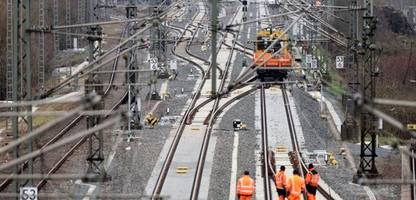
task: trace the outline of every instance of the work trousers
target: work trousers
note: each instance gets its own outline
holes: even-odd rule
[[[278,195],[278,199],[280,200],[284,200],[286,196],[286,190],[284,189],[277,188]]]
[[[307,200],[316,200],[316,194],[317,188],[318,187],[312,186],[308,184],[307,186],[306,184],[307,194]]]
[[[252,197],[250,194],[249,196],[245,195],[240,195],[239,198],[239,200],[251,200],[252,198]]]
[[[307,200],[316,200],[316,195],[315,194],[307,193]]]
[[[301,198],[301,196],[299,195],[289,195],[288,198],[288,200],[300,200]]]

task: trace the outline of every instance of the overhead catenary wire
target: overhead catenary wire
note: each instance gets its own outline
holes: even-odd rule
[[[12,101],[2,102],[0,104],[0,108],[22,107],[27,106],[38,106],[48,104],[56,104],[71,103],[75,103],[80,101],[83,99],[80,97],[73,97],[69,98],[65,98],[58,100],[57,100],[54,98],[43,99],[39,100],[30,101],[26,101],[10,102]]]
[[[104,66],[115,59],[116,58],[140,46],[141,45],[137,44],[133,46],[128,48],[116,55],[104,61],[101,61],[105,57],[111,54],[111,52],[117,50],[116,48],[109,51],[95,60],[91,63],[86,66],[84,70],[80,70],[79,72],[75,73],[66,79],[44,93],[40,96],[41,98],[46,97],[52,94],[57,90],[71,83],[72,79],[73,79],[78,76],[83,77],[96,70]],[[92,68],[91,67],[93,68],[88,70],[88,68]],[[97,64],[100,60],[101,62]],[[119,47],[122,46],[121,44]],[[127,39],[126,42],[128,41]],[[125,44],[124,42],[123,45]]]
[[[125,40],[121,42],[113,48],[108,51],[104,54],[96,59],[91,63],[84,68],[88,68],[95,64],[96,64],[106,57],[126,44],[130,41],[133,40],[140,35],[144,33],[144,32],[152,27],[152,25],[147,25],[142,29],[140,30],[130,37]],[[82,70],[72,75],[54,87],[50,89],[41,95],[40,94],[40,98],[43,98],[50,95],[58,89],[59,89],[68,84],[73,79],[81,73],[85,76],[84,70]],[[163,12],[157,16],[151,18],[153,19],[160,18],[166,15],[170,9],[171,7],[175,6],[181,2],[183,2],[184,1],[179,1],[172,4]],[[94,23],[89,23],[92,24]],[[101,24],[96,24],[99,25]],[[102,66],[104,65],[99,65]]]
[[[0,112],[0,117],[15,117],[34,116],[65,116],[69,113],[68,112],[67,110],[63,111],[43,111],[29,112],[25,111],[21,112]],[[77,113],[80,115],[104,115],[110,112],[110,113],[115,111],[109,110],[91,110],[89,111],[82,111]]]
[[[48,130],[49,130],[55,125],[70,118],[72,116],[80,112],[84,109],[92,105],[90,104],[92,103],[84,103],[72,110],[67,112],[67,114],[51,122],[50,122],[43,126],[23,136],[19,137],[19,139],[12,141],[7,145],[3,147],[0,148],[0,155],[9,151],[16,147],[22,143],[27,141],[28,140],[38,136],[42,133]],[[98,96],[93,102],[93,103],[97,102],[101,99]]]
[[[267,17],[259,18],[252,20],[250,20],[248,21],[235,24],[228,25],[225,27],[229,27],[240,26],[252,23],[257,23],[262,21],[267,20],[274,18],[285,16],[292,14],[298,13],[302,11],[300,10],[296,10],[298,11],[292,11],[285,13],[278,14],[274,15],[271,15]]]
[[[310,11],[311,10],[305,12],[312,18],[316,20],[328,28],[337,33],[340,34],[340,30],[339,32],[337,29],[327,22],[314,14]],[[298,9],[302,9],[298,6],[294,6]],[[305,3],[307,3],[303,0],[300,0]]]
[[[62,146],[72,142],[80,138],[91,135],[92,134],[101,130],[103,130],[118,123],[121,119],[121,115],[118,115],[110,119],[106,120],[100,124],[89,129],[75,134],[72,136],[68,137],[50,145],[32,152],[21,156],[17,159],[12,160],[4,164],[0,165],[0,171],[3,171],[21,163],[27,161],[25,160],[31,159],[48,152],[56,149]],[[33,134],[29,136],[33,137]]]
[[[347,47],[347,43],[341,39],[338,38],[330,33],[329,33],[323,29],[319,27],[313,27],[314,24],[308,20],[307,19],[303,19],[300,23],[308,28],[313,31],[321,34],[325,37],[331,40],[336,42],[340,45],[344,47]],[[293,11],[288,8],[283,8],[288,11]],[[295,16],[288,16],[292,18],[296,17],[296,13]]]
[[[110,21],[94,22],[90,23],[74,24],[68,25],[52,26],[51,25],[50,30],[57,30],[73,28],[78,28],[96,26],[108,25],[124,23],[137,22],[144,22],[153,20],[161,17],[165,15],[166,14],[168,9],[166,11],[156,16],[151,17],[147,17],[139,19],[139,18],[134,19],[114,20]],[[174,4],[175,6],[180,3],[184,1],[182,0],[183,1],[178,1],[172,4],[167,8],[169,8],[173,7]]]
[[[375,98],[373,99],[373,103],[383,105],[393,105],[397,106],[412,107],[416,107],[416,101],[399,100],[395,99],[376,98]]]

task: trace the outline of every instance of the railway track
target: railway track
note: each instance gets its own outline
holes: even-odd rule
[[[303,169],[301,170],[300,171],[301,175],[303,178],[306,172],[307,174],[307,166],[305,162],[303,160],[300,154],[300,150],[301,150],[298,140],[294,123],[293,117],[290,106],[290,103],[286,89],[286,86],[282,85],[282,92],[284,103],[285,104],[286,116],[288,120],[290,135],[292,143],[293,150],[297,155],[299,159],[299,166],[295,166],[299,169]],[[329,192],[324,189],[321,185],[318,185],[318,192],[326,199],[330,200],[334,200],[334,199]]]
[[[54,143],[62,138],[67,135],[69,131],[73,129],[81,120],[85,119],[85,115],[76,115],[70,122],[70,123],[66,125],[56,134],[53,137],[40,147],[40,149],[44,148]],[[57,162],[55,162],[51,168],[47,172],[47,176],[52,174],[59,170],[62,166],[75,151],[77,149],[86,141],[87,137],[84,137],[72,145]],[[114,61],[111,68],[112,72],[109,77],[108,86],[104,92],[103,98],[108,95],[111,89],[114,82],[116,71],[118,67],[119,57],[117,57]],[[5,190],[11,182],[13,180],[9,178],[3,181],[0,185],[0,191]],[[127,95],[126,92],[117,102],[116,104],[112,106],[111,110],[115,110],[122,104],[123,100]],[[43,178],[36,185],[39,190],[47,183],[47,179]],[[21,165],[19,170],[19,174],[23,172],[28,166],[28,161],[27,161]],[[121,34],[122,39],[126,33],[126,27]],[[116,53],[118,54],[122,51],[122,47],[118,48]],[[35,157],[34,161],[39,161],[39,157]],[[108,114],[104,117],[106,118],[110,115]]]
[[[81,145],[85,143],[87,137],[84,137],[77,142],[69,148],[69,150],[65,152],[63,156],[57,161],[47,173],[48,176],[54,173],[59,170],[62,166],[69,158]],[[64,136],[82,120],[86,116],[77,116],[57,134],[40,148],[43,148],[55,142]],[[108,96],[112,88],[114,82],[116,71],[118,67],[119,57],[115,57],[112,67],[112,72],[110,76],[108,86],[104,92],[103,98]],[[128,92],[126,91],[115,102],[110,109],[110,113],[105,114],[103,118],[107,118],[111,115],[111,111],[115,110],[124,103],[126,98],[127,98]],[[41,179],[36,186],[40,189],[45,185],[47,181],[46,179]],[[127,32],[127,27],[123,29],[119,42],[121,43],[123,39]],[[5,180],[0,186],[0,192],[2,188],[10,183],[10,180]],[[120,46],[115,53],[120,54],[123,50],[123,46]],[[142,45],[137,48],[142,49],[146,48],[146,45]],[[162,15],[167,15],[170,13],[166,11]]]
[[[270,200],[272,199],[272,187],[270,181],[273,180],[275,173],[272,169],[274,168],[270,166],[270,159],[268,147],[269,147],[268,140],[268,134],[267,115],[265,91],[265,85],[261,83],[260,90],[260,103],[261,113],[261,140],[262,156],[261,161],[262,159],[262,171],[263,177],[264,191],[264,195],[265,199]]]
[[[172,142],[169,148],[166,158],[165,158],[152,192],[152,197],[155,199],[160,196],[169,171],[175,154],[185,130],[185,127],[189,127],[192,123],[193,113],[197,111],[194,109],[196,104],[199,99],[200,105],[205,105],[212,101],[212,98],[200,99],[202,90],[205,83],[208,78],[207,73],[205,73],[195,95],[193,97],[190,104],[184,114],[177,129]],[[255,90],[256,89],[250,89],[250,90],[243,92],[239,95],[237,95],[222,105],[220,105],[220,98],[216,98],[211,108],[212,111],[206,116],[204,121],[208,124],[203,137],[201,148],[199,152],[198,159],[195,171],[194,179],[192,183],[191,199],[197,199],[206,155],[213,124],[216,118],[221,111],[233,101]],[[221,91],[225,86],[228,72],[231,65],[231,61],[233,53],[233,48],[231,48],[227,61],[223,69],[222,67],[223,73],[218,91]],[[222,36],[220,44],[223,44],[226,38]],[[188,53],[189,56],[201,62],[202,60],[194,57]],[[182,33],[188,32],[189,25],[188,25]],[[194,39],[196,33],[191,31]],[[199,63],[195,61],[189,63],[195,64]],[[236,15],[234,15],[231,21],[233,21]],[[210,64],[207,72],[212,66]],[[183,58],[186,60],[191,60],[188,58]],[[192,19],[195,20],[196,16]],[[194,21],[190,23],[196,23]],[[199,108],[202,106],[196,106]]]
[[[172,53],[179,58],[184,60],[197,67],[201,72],[202,76],[202,80],[197,89],[198,93],[194,94],[190,104],[184,114],[175,133],[172,144],[170,146],[166,157],[162,165],[162,167],[158,177],[154,188],[152,194],[153,199],[157,199],[160,194],[165,180],[168,172],[176,150],[178,146],[181,137],[185,128],[187,115],[189,117],[190,112],[195,105],[200,95],[200,92],[205,82],[208,77],[203,68],[200,64],[187,57],[176,52],[179,45],[177,42],[172,49]],[[182,31],[181,35],[179,40],[185,36],[186,32],[193,34],[193,31],[189,30],[189,23]],[[191,23],[196,20],[198,13],[192,17]],[[177,27],[173,27],[176,29],[182,29]]]
[[[58,171],[62,166],[69,158],[75,151],[77,149],[83,144],[84,144],[88,137],[83,137],[85,138],[82,138],[71,147],[53,166],[47,173],[47,177],[48,176]],[[112,73],[111,73],[108,86],[104,92],[103,98],[105,98],[110,93],[115,77],[115,71],[117,70],[118,66],[119,57],[117,57],[114,61],[112,67]],[[79,122],[84,119],[85,119],[85,116],[78,115],[71,123],[66,126],[59,132],[60,138],[62,137],[72,129]],[[110,110],[113,111],[117,109],[123,102],[127,95],[126,91],[121,97],[111,108]],[[37,188],[40,189],[46,184],[47,180],[47,179],[43,178],[45,179],[40,180],[37,185]],[[127,28],[124,28],[121,34],[121,38],[123,38],[127,32]],[[119,54],[123,48],[119,47],[116,53]],[[110,116],[110,112],[104,116],[104,118],[108,118]],[[53,143],[48,142],[46,146]]]
[[[203,141],[198,160],[195,177],[193,182],[191,195],[191,199],[195,200],[198,199],[202,176],[209,144],[212,133],[212,129],[218,114],[218,110],[220,106],[220,102],[221,98],[216,98],[214,104],[213,108],[207,117],[205,121],[208,121],[208,126],[205,132]],[[238,33],[233,39],[233,44],[226,62],[225,65],[224,73],[221,79],[220,86],[219,84],[218,92],[222,92],[225,87],[228,75],[229,69],[232,63],[231,63],[234,52],[234,48],[236,44],[238,37]],[[229,23],[233,23],[237,16],[239,12],[235,12]],[[226,36],[223,36],[220,43],[220,47],[225,42]],[[242,9],[239,6],[236,10]],[[232,98],[231,101],[235,101]]]
[[[274,177],[276,174],[275,167],[280,166],[286,166],[286,174],[291,176],[291,169],[296,168],[301,169],[300,171],[302,178],[307,172],[307,168],[306,164],[302,159],[300,153],[301,149],[298,140],[288,95],[285,86],[281,85],[281,89],[285,113],[288,125],[288,131],[289,135],[280,135],[279,137],[282,141],[277,143],[286,144],[284,137],[290,137],[291,144],[289,146],[285,145],[279,145],[273,153],[269,149],[268,137],[270,137],[267,132],[268,126],[267,122],[265,90],[266,90],[266,85],[270,86],[271,84],[264,83],[264,84],[259,85],[260,90],[261,126],[261,158],[264,193],[264,199],[270,200],[274,198],[273,193],[274,189]],[[330,200],[336,199],[332,195],[320,185],[318,185],[318,199],[322,198]],[[296,154],[299,162],[290,161],[289,151]],[[303,197],[306,199],[306,192]]]

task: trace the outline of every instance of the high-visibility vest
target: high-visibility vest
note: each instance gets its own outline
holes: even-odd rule
[[[286,176],[283,171],[279,171],[276,175],[275,177],[276,187],[276,188],[280,189],[284,189],[284,186],[286,182]]]
[[[306,184],[316,187],[318,186],[319,178],[320,180],[320,175],[318,173],[314,174],[310,171],[308,171],[308,174],[306,176],[306,181],[305,179]]]
[[[301,194],[302,188],[306,187],[305,186],[304,180],[299,176],[297,175],[296,175],[289,177],[289,178],[287,182],[287,189],[290,193],[290,196],[300,196]]]
[[[246,176],[241,177],[238,181],[237,186],[237,193],[240,195],[245,195],[249,196],[253,195],[253,194],[255,190],[255,183],[253,179],[248,176],[244,175]]]

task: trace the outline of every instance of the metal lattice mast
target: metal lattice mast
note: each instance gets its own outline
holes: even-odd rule
[[[348,82],[348,89],[351,94],[359,93],[359,87],[360,83],[359,76],[358,51],[358,37],[359,39],[358,30],[358,7],[357,0],[352,0],[350,4],[351,9],[354,9],[350,13],[349,31],[348,42],[346,51],[347,57],[347,67],[346,78]],[[342,139],[357,141],[359,129],[358,128],[358,123],[355,117],[353,102],[353,100],[351,97],[344,95],[342,100],[346,110],[345,115],[345,120],[342,125],[341,131]]]
[[[7,2],[7,66],[7,90],[8,100],[14,101],[18,101],[18,65],[19,53],[18,44],[19,18],[18,20],[19,12],[19,5],[17,1],[9,0]],[[18,139],[18,133],[19,129],[18,122],[18,118],[16,115],[15,117],[11,117],[13,138],[14,140]],[[12,184],[12,191],[17,192],[19,183],[18,180],[14,180]],[[18,147],[14,147],[12,155],[13,159],[17,159],[19,156]],[[13,173],[17,175],[18,169],[17,165],[13,167]],[[18,111],[16,107],[12,107],[13,113]]]
[[[78,23],[83,24],[81,23],[85,23],[85,14],[86,4],[85,0],[78,0]],[[78,29],[79,33],[83,33],[83,28],[80,28]],[[79,38],[78,43],[82,42],[81,41]]]
[[[357,92],[358,92],[359,88],[359,79],[358,81],[359,76],[357,48],[359,36],[358,25],[359,20],[358,19],[359,15],[358,14],[358,7],[357,0],[352,0],[351,5],[351,6],[353,10],[351,13],[350,32],[350,37],[349,41],[350,41],[349,45],[350,49],[349,49],[351,53],[349,57],[350,57],[349,68],[351,69],[350,72],[348,79],[349,79],[349,83],[348,83],[350,91],[353,94]]]
[[[212,0],[211,3],[211,91],[212,95],[216,95],[217,89],[216,85],[217,77],[216,73],[217,69],[217,37],[218,9],[218,0]]]
[[[53,24],[54,26],[58,26],[59,24],[59,3],[58,5],[59,0],[53,0]],[[55,33],[53,34],[54,42],[54,51],[56,55],[60,49],[60,46],[59,35]]]
[[[28,30],[32,28],[31,25],[31,0],[24,0],[22,7],[24,11],[21,16],[23,17],[22,22],[24,23],[23,26],[24,31],[22,45],[24,49],[24,53],[23,57],[25,65],[25,74],[21,73],[22,77],[24,77],[26,92],[22,97],[27,101],[32,101],[32,76],[31,51],[31,34]],[[32,106],[28,106],[27,109],[28,115],[23,120],[26,124],[27,129],[27,133],[32,132],[32,116],[31,114],[32,110]],[[28,166],[28,174],[33,174],[33,159],[29,159]],[[28,139],[28,152],[33,152],[33,143],[32,139]],[[29,179],[29,185],[33,185],[33,179]]]
[[[66,0],[65,5],[65,17],[66,25],[70,25],[71,23],[71,0]],[[65,42],[66,46],[65,47],[66,49],[70,49],[71,47],[71,42],[72,44],[71,40],[72,38],[68,33],[65,38]],[[66,32],[70,32],[70,29],[66,29]]]
[[[31,42],[30,31],[28,31],[31,27],[31,22],[30,11],[31,5],[30,0],[26,0],[22,1],[18,0],[9,0],[7,3],[7,44],[8,86],[9,88],[11,83],[11,93],[8,94],[10,99],[15,102],[21,100],[32,101],[32,76],[31,53]],[[19,137],[19,126],[26,127],[27,132],[32,132],[32,118],[30,113],[33,107],[29,106],[25,108],[29,114],[25,117],[23,117],[20,124],[17,116],[11,117],[12,125],[12,130],[13,140],[17,140]],[[27,173],[32,174],[33,172],[33,160],[29,158]],[[12,186],[12,190],[18,193],[19,189],[19,185],[17,180],[14,180]],[[16,159],[19,157],[18,146],[13,149],[13,158]],[[28,152],[32,152],[32,140],[30,139],[27,143]],[[18,173],[18,165],[13,166],[13,173]],[[20,111],[14,106],[11,111],[16,112]],[[29,185],[33,185],[32,180],[28,180]]]
[[[6,80],[7,87],[6,92],[6,99],[8,100],[12,100],[13,98],[13,69],[14,65],[13,56],[14,50],[15,50],[13,46],[14,43],[13,30],[14,23],[13,18],[13,0],[7,0],[7,33],[6,37],[7,49],[7,61],[6,65],[7,69]]]
[[[376,78],[378,74],[378,70],[375,66],[375,53],[374,34],[376,27],[376,21],[373,14],[373,0],[365,0],[365,4],[366,10],[364,18],[363,42],[362,42],[364,51],[363,58],[364,63],[361,70],[361,90],[364,100],[372,100],[376,95]],[[376,127],[377,119],[374,115],[366,111],[361,111],[360,120],[361,146],[360,159],[358,175],[364,175],[368,177],[373,177],[378,175],[375,160],[376,156],[376,137],[378,132]]]
[[[88,177],[83,181],[92,182],[104,181],[108,180],[108,177],[106,171],[104,167],[104,152],[103,154],[104,139],[102,131],[99,131],[92,134],[88,139],[89,145],[89,149],[87,159],[88,165],[87,174],[94,176],[92,177]],[[91,35],[88,37],[89,47],[89,61],[92,62],[97,59],[100,55],[102,50],[102,28],[99,26],[92,26],[87,34]],[[85,94],[90,95],[91,93],[95,93],[100,96],[103,96],[104,92],[102,84],[97,75],[90,75],[85,82]],[[102,116],[95,115],[93,116],[87,116],[87,129],[91,128],[98,125],[102,122]],[[100,102],[94,105],[91,109],[94,110],[100,110],[104,109],[104,102],[102,99]],[[93,84],[94,86],[89,85]]]
[[[40,32],[38,38],[39,57],[38,58],[38,86],[41,90],[42,91],[44,87],[45,77],[45,37],[44,32]],[[45,0],[39,0],[39,26],[41,27],[45,27]]]
[[[134,49],[128,53],[127,60],[127,66],[128,70],[137,70],[138,68],[138,64],[137,53]],[[129,19],[132,19],[137,18],[137,8],[133,1],[130,1],[130,2],[126,8],[127,16],[125,16]],[[131,22],[128,24],[128,28],[127,32],[129,38],[130,37],[135,33],[137,27],[135,22]],[[136,72],[129,72],[128,75],[128,80],[127,78],[128,83],[136,83],[138,78]],[[128,43],[129,48],[130,47],[134,46],[135,41],[133,40]]]
[[[134,113],[136,113],[136,116],[131,117],[129,114],[128,125],[127,129],[130,137],[132,135],[131,132],[132,122],[135,124],[140,124],[140,116],[137,116],[138,111],[139,113],[139,109],[137,106],[137,101],[141,100],[138,94],[139,88],[131,85],[138,82],[138,72],[128,72],[127,75],[128,78],[126,79],[128,86],[128,111],[134,110]],[[138,70],[139,68],[138,58],[137,56],[138,54],[137,49],[133,49],[127,54],[127,58],[126,62],[128,71]],[[134,2],[130,0],[130,1],[126,8],[126,17],[129,19],[133,19],[138,17],[137,8]],[[137,22],[129,22],[127,29],[127,34],[129,38],[136,32],[137,26]],[[128,43],[128,46],[131,48],[137,41],[133,40]],[[136,104],[135,106],[132,105]]]
[[[169,76],[168,71],[166,68],[166,48],[165,41],[164,36],[165,38],[165,32],[161,24],[162,23],[160,18],[155,18],[152,22],[151,33],[150,38],[151,46],[150,51],[153,57],[153,66],[152,70],[154,70],[153,74],[151,78],[150,93],[149,95],[150,99],[156,100],[160,98],[160,96],[156,90],[157,77],[163,78],[167,78]],[[156,17],[162,12],[162,8],[154,6],[150,8],[151,13],[152,11],[152,16]],[[157,6],[157,2],[152,2],[155,3]]]

